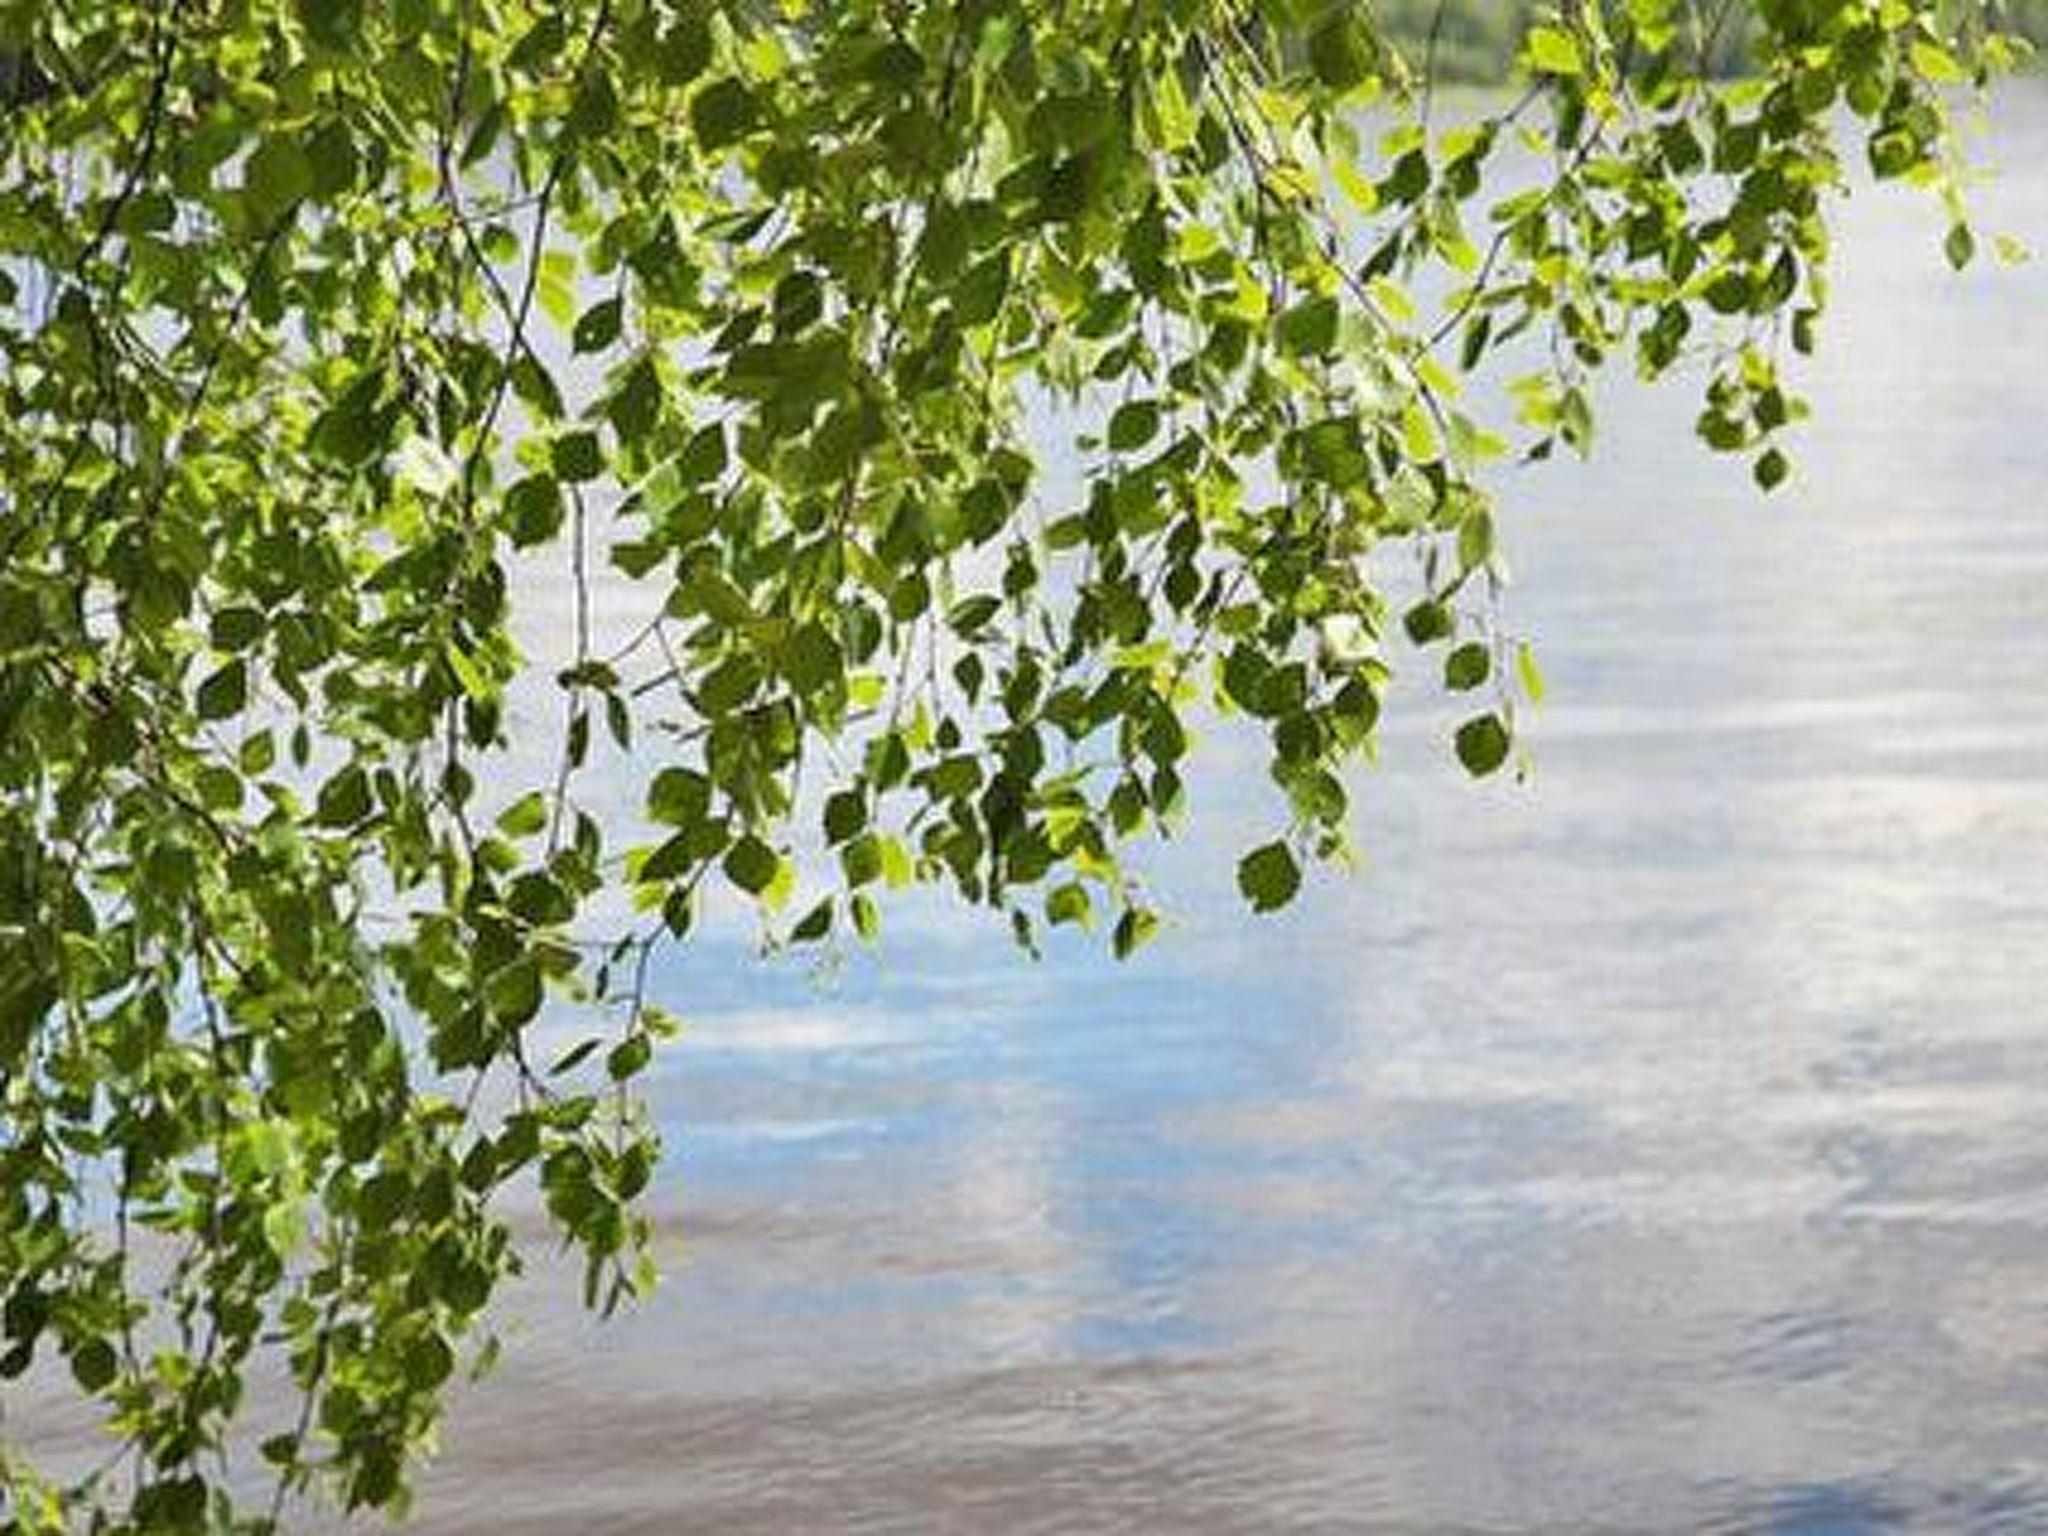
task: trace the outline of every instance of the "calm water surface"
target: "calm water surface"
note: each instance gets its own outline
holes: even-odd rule
[[[1364,872],[1316,879],[1298,912],[1254,922],[1230,892],[1230,864],[1278,815],[1230,742],[1213,743],[1189,841],[1154,860],[1179,919],[1162,943],[1121,968],[1074,944],[1033,965],[992,928],[930,907],[905,909],[881,952],[825,975],[749,961],[739,940],[684,951],[660,989],[693,1023],[654,1088],[670,1143],[660,1296],[603,1329],[577,1318],[566,1277],[533,1280],[506,1368],[454,1414],[418,1530],[662,1532],[2048,1531],[2048,280],[2041,269],[1949,276],[1931,211],[1905,195],[1857,195],[1847,213],[1838,305],[1794,488],[1760,504],[1740,469],[1689,446],[1689,397],[1613,385],[1598,462],[1516,476],[1505,489],[1518,623],[1540,638],[1554,698],[1534,724],[1539,770],[1528,787],[1466,785],[1446,760],[1447,711],[1419,685],[1392,712],[1384,765],[1358,782]],[[1983,201],[1991,222],[2048,248],[2048,91],[2009,99],[1987,147],[2006,177]]]

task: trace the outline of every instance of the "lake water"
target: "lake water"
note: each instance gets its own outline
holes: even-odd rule
[[[1527,786],[1466,784],[1447,756],[1448,708],[1417,684],[1391,709],[1383,764],[1357,781],[1362,872],[1315,877],[1296,911],[1254,921],[1230,888],[1233,858],[1276,825],[1251,765],[1224,742],[1209,751],[1189,839],[1151,859],[1176,921],[1132,964],[1068,943],[1033,964],[995,926],[926,905],[896,912],[881,949],[822,976],[724,939],[678,952],[657,991],[691,1022],[652,1088],[672,1153],[661,1186],[663,1290],[603,1327],[577,1316],[571,1278],[544,1269],[521,1290],[506,1365],[456,1407],[414,1530],[676,1532],[2048,1531],[2048,276],[2041,267],[1949,275],[1934,211],[1908,195],[1859,193],[1845,212],[1837,298],[1794,485],[1762,503],[1740,468],[1691,445],[1692,396],[1611,383],[1597,462],[1514,475],[1504,489],[1516,623],[1539,640],[1553,698],[1532,724],[1538,771]],[[1983,150],[2005,175],[1980,201],[1988,223],[2048,248],[2048,89],[2010,95]]]

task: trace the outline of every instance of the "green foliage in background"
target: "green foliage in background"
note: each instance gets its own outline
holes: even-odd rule
[[[1535,0],[1374,0],[1371,10],[1383,34],[1436,81],[1458,84],[1500,84],[1512,79],[1522,39],[1542,8]],[[1686,19],[1697,26],[1697,46],[1711,73],[1734,77],[1754,67],[1759,8],[1741,4],[1689,7]],[[1999,30],[2039,43],[2048,42],[2048,0],[2005,0],[2001,6],[1982,6]],[[1608,0],[1603,9],[1610,16],[1629,11],[1623,0]]]
[[[754,907],[778,944],[873,936],[886,890],[926,882],[1000,914],[1028,944],[1053,924],[1095,928],[1128,954],[1160,921],[1120,850],[1181,815],[1192,715],[1237,714],[1268,742],[1275,823],[1236,871],[1252,908],[1281,907],[1344,841],[1345,767],[1371,748],[1399,631],[1463,708],[1448,749],[1475,776],[1509,768],[1535,665],[1501,624],[1490,462],[1591,444],[1593,375],[1607,364],[1701,381],[1700,435],[1775,486],[1798,405],[1780,366],[1813,346],[1825,301],[1829,201],[1859,166],[1935,194],[1954,262],[1972,257],[1945,103],[2012,57],[1979,8],[1865,0],[1749,4],[1754,77],[1719,83],[1699,6],[1676,0],[1549,6],[1516,38],[1518,90],[1456,118],[1362,4],[1235,0],[0,0],[0,1376],[68,1380],[110,1431],[100,1473],[61,1487],[1,1448],[8,1517],[18,1529],[186,1530],[272,1523],[312,1488],[353,1507],[398,1508],[452,1376],[488,1352],[487,1304],[516,1263],[504,1203],[534,1189],[606,1309],[646,1282],[640,1199],[658,1156],[633,1090],[670,1023],[647,980],[714,891]],[[514,560],[565,596],[567,665],[527,684],[554,713],[512,716]],[[614,644],[592,605],[598,567],[648,594],[649,621]],[[1484,420],[1463,391],[1482,372],[1511,384],[1509,419]],[[634,786],[635,825],[594,813],[598,782]],[[1055,452],[1077,470],[1067,494],[1040,472]],[[543,1015],[582,1043],[541,1053]]]

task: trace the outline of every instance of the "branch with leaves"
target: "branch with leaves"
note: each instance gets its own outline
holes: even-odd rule
[[[1236,868],[1254,910],[1281,907],[1348,841],[1347,768],[1371,750],[1402,634],[1469,709],[1448,747],[1474,776],[1508,768],[1539,673],[1503,614],[1498,467],[1593,440],[1593,380],[1612,362],[1706,378],[1700,436],[1776,487],[1801,408],[1785,370],[1820,334],[1831,202],[1858,168],[1934,192],[1954,263],[1974,258],[1949,105],[2022,56],[1988,5],[1577,3],[1538,7],[1513,31],[1516,93],[1467,108],[1432,88],[1472,9],[1264,0],[1019,5],[990,0],[245,0],[0,0],[0,1378],[58,1371],[101,1410],[117,1454],[92,1479],[58,1487],[0,1448],[8,1520],[23,1529],[275,1528],[302,1494],[395,1510],[463,1358],[489,1358],[490,1299],[518,1263],[504,1208],[534,1186],[604,1309],[649,1283],[641,1202],[659,1153],[634,1089],[673,1022],[656,953],[684,941],[713,893],[752,907],[777,945],[873,940],[889,890],[926,882],[993,911],[1032,947],[1049,927],[1100,927],[1127,954],[1160,928],[1133,849],[1184,814],[1194,729],[1219,711],[1263,734],[1276,793],[1272,831]],[[520,580],[544,553],[569,593],[568,659],[544,676],[513,639]],[[266,1359],[298,1392],[278,1423],[246,1407]],[[1712,10],[1742,21],[1750,73],[1726,78]],[[1505,420],[1473,406],[1472,375],[1508,381]],[[631,788],[632,817],[594,812],[598,778]],[[246,1509],[232,1497],[267,1463],[275,1492]]]

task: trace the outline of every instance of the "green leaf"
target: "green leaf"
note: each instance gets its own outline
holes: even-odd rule
[[[86,1340],[74,1349],[70,1358],[72,1372],[80,1387],[90,1393],[98,1393],[112,1382],[118,1370],[118,1357],[111,1343],[103,1337],[94,1337]]]
[[[1331,7],[1310,32],[1307,46],[1310,65],[1318,81],[1336,92],[1347,92],[1363,84],[1373,74],[1375,51],[1372,35],[1350,4],[1339,4]]]
[[[703,775],[688,769],[671,767],[660,770],[651,781],[648,793],[648,813],[653,820],[667,826],[690,827],[701,821],[708,815],[711,797],[711,785]]]
[[[360,160],[351,131],[345,122],[329,121],[316,129],[306,143],[305,151],[310,181],[308,195],[323,201],[332,201],[340,194],[354,187],[360,172]]]
[[[336,827],[351,827],[365,819],[370,813],[372,806],[368,778],[359,767],[351,765],[330,778],[323,786],[318,796],[317,815],[320,824]]]
[[[1929,80],[1942,85],[1960,85],[1967,82],[1969,76],[1951,52],[1934,42],[1920,39],[1910,45],[1909,56],[1914,68]]]
[[[267,223],[310,194],[315,186],[314,170],[306,155],[295,142],[282,136],[272,136],[263,140],[251,154],[244,170],[243,196],[252,213],[259,221]]]
[[[492,1015],[500,1024],[514,1027],[526,1024],[537,1015],[543,1002],[542,975],[536,958],[530,954],[521,956],[492,975],[486,984],[485,999]]]
[[[675,462],[676,472],[684,485],[701,485],[717,479],[727,466],[727,451],[724,430],[715,424],[703,428],[694,434]]]
[[[815,904],[790,931],[791,941],[798,944],[815,942],[824,938],[830,931],[834,915],[834,902],[828,897]]]
[[[572,337],[573,349],[579,353],[597,353],[609,348],[620,336],[623,317],[623,302],[614,296],[593,305],[584,312],[576,322]]]
[[[1526,42],[1526,54],[1533,67],[1542,72],[1565,76],[1577,76],[1584,71],[1584,61],[1577,41],[1568,33],[1553,27],[1539,26],[1531,29]]]
[[[1468,691],[1484,684],[1492,674],[1492,658],[1490,648],[1482,642],[1474,641],[1457,646],[1446,658],[1444,671],[1446,686],[1453,691]]]
[[[654,848],[638,866],[637,876],[642,882],[653,884],[674,879],[700,863],[706,852],[702,845],[700,824],[692,823]]]
[[[571,326],[578,297],[578,263],[572,254],[559,250],[550,250],[542,253],[537,268],[536,294],[543,313],[557,326],[565,329]],[[559,408],[549,414],[560,415]]]
[[[405,1372],[408,1383],[418,1391],[431,1391],[441,1386],[453,1373],[455,1362],[454,1352],[447,1340],[436,1330],[428,1329],[415,1340],[405,1355]]]
[[[195,697],[197,711],[203,720],[219,720],[238,715],[247,703],[247,667],[240,658],[234,658],[221,666],[200,684]]]
[[[1283,907],[1293,899],[1301,886],[1301,871],[1292,851],[1285,843],[1276,841],[1265,845],[1245,856],[1238,866],[1237,881],[1239,889],[1255,911],[1265,913]]]
[[[950,628],[964,638],[972,639],[985,629],[1001,610],[1001,599],[986,593],[960,601],[948,612],[947,621]]]
[[[650,436],[660,419],[664,401],[664,392],[660,376],[651,357],[642,354],[624,373],[601,404],[622,445],[638,446]]]
[[[263,635],[266,627],[264,616],[260,610],[247,605],[230,605],[215,610],[212,616],[209,638],[215,649],[223,651],[239,651],[247,648]]]
[[[1969,266],[1974,259],[1976,252],[1976,240],[1968,224],[1956,223],[1949,230],[1944,243],[1945,254],[1951,267],[1959,271]]]
[[[1510,733],[1499,715],[1488,714],[1470,719],[1459,727],[1455,740],[1456,753],[1461,764],[1475,777],[1489,776],[1500,768],[1508,756],[1511,744]]]
[[[1092,920],[1092,901],[1086,888],[1078,882],[1068,882],[1053,889],[1046,898],[1045,907],[1047,921],[1053,925],[1072,924],[1087,927]]]
[[[741,890],[758,897],[768,890],[781,871],[782,862],[776,851],[750,833],[736,841],[724,856],[722,867],[728,879]]]
[[[566,406],[559,388],[550,372],[530,353],[524,353],[515,360],[510,369],[510,381],[519,400],[532,414],[538,423],[559,421],[566,414]]]
[[[862,832],[867,827],[868,813],[864,797],[857,790],[844,790],[827,797],[823,813],[823,823],[829,841],[837,846]]]
[[[551,456],[555,476],[564,483],[583,483],[597,479],[603,473],[603,455],[596,433],[586,430],[576,430],[564,434],[553,441]]]
[[[700,75],[709,64],[712,52],[712,37],[704,19],[693,9],[684,9],[672,19],[661,35],[653,57],[654,66],[663,82],[671,86],[686,85]]]
[[[706,84],[692,99],[689,112],[692,128],[704,151],[714,152],[737,142],[751,131],[757,120],[758,112],[754,99],[744,84],[736,79],[726,78]]]
[[[306,1229],[306,1214],[304,1205],[299,1199],[281,1199],[264,1209],[261,1222],[264,1239],[271,1252],[281,1259],[291,1258],[304,1241]]]
[[[692,564],[676,592],[676,603],[681,605],[680,611],[700,612],[728,626],[743,627],[755,623],[758,616],[744,592],[711,561],[700,559]],[[719,706],[709,704],[715,711]]]
[[[880,926],[879,911],[873,899],[863,893],[857,893],[849,899],[849,908],[857,934],[864,942],[873,943],[879,934]]]
[[[652,1041],[647,1034],[634,1034],[618,1044],[607,1054],[606,1063],[607,1075],[615,1082],[624,1082],[640,1074],[646,1067],[651,1057]]]
[[[574,915],[575,901],[558,881],[543,871],[528,871],[516,877],[507,894],[506,905],[509,911],[526,923],[538,927],[556,926],[565,923]]]
[[[552,1077],[560,1077],[571,1073],[594,1053],[602,1043],[599,1037],[591,1036],[583,1039],[563,1053],[549,1066],[548,1075]]]
[[[335,51],[347,50],[354,44],[361,26],[361,14],[365,0],[297,0],[297,8],[301,22],[310,37],[322,47]]]
[[[526,548],[544,543],[553,538],[564,520],[566,509],[559,483],[550,475],[533,475],[520,480],[506,493],[505,504],[511,540],[517,547]]]
[[[1335,349],[1339,325],[1339,308],[1336,299],[1328,295],[1313,295],[1283,312],[1277,323],[1277,333],[1283,347],[1296,357],[1327,358]]]
[[[1516,647],[1516,665],[1518,680],[1524,693],[1532,703],[1540,704],[1544,699],[1547,689],[1547,684],[1533,649],[1526,641]]]
[[[355,466],[381,454],[392,433],[393,417],[384,406],[383,396],[388,380],[380,368],[364,368],[337,394],[315,420],[308,433],[309,447],[317,454],[345,466]]]
[[[1128,452],[1142,447],[1153,439],[1159,430],[1161,415],[1157,402],[1150,400],[1134,400],[1121,405],[1112,415],[1108,426],[1107,441],[1112,450]]]
[[[1157,934],[1161,922],[1157,914],[1145,909],[1133,906],[1124,910],[1114,928],[1112,935],[1112,950],[1118,959],[1128,958]]]
[[[1413,606],[1404,617],[1403,626],[1411,642],[1418,646],[1424,646],[1449,637],[1456,631],[1455,617],[1446,606],[1433,600],[1426,600]]]
[[[783,663],[785,673],[798,692],[806,696],[818,693],[843,679],[845,659],[840,647],[823,625],[813,622],[799,627],[792,636],[784,652]]]

